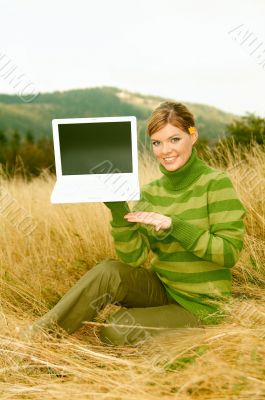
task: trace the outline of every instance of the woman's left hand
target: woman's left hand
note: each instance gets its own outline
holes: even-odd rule
[[[146,224],[150,224],[155,226],[155,230],[157,231],[160,229],[166,229],[170,228],[172,223],[172,219],[169,217],[158,213],[152,212],[146,212],[140,211],[138,212],[128,213],[123,217],[130,222],[137,222]]]

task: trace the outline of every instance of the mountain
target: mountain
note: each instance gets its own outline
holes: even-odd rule
[[[51,120],[55,118],[84,117],[111,116],[136,115],[138,124],[139,139],[142,143],[146,143],[146,136],[145,131],[146,121],[150,115],[151,111],[160,103],[166,100],[171,100],[183,102],[192,111],[195,116],[199,133],[201,138],[207,139],[212,143],[216,142],[219,138],[225,134],[225,125],[229,123],[238,116],[222,111],[214,107],[200,104],[185,102],[179,100],[139,94],[112,87],[94,87],[96,88],[79,89],[64,91],[56,91],[52,93],[42,93],[37,96],[32,103],[24,103],[18,96],[14,95],[0,94],[0,131],[4,131],[8,133],[16,130],[25,135],[29,130],[35,137],[48,136],[52,135],[51,126]]]

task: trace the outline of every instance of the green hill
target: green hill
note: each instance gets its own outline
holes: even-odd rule
[[[23,103],[18,96],[12,95],[0,94],[0,131],[11,132],[16,130],[23,134],[29,131],[36,137],[51,136],[51,120],[55,118],[80,117],[114,116],[135,115],[138,122],[139,140],[145,144],[145,129],[146,121],[153,109],[161,102],[167,100],[173,100],[182,102],[188,106],[195,116],[201,138],[206,138],[212,143],[216,142],[218,138],[225,134],[224,129],[225,125],[238,116],[221,111],[214,107],[199,104],[184,102],[179,99],[173,99],[144,95],[127,91],[112,87],[95,87],[97,88],[80,89],[65,91],[62,92],[58,91],[51,93],[42,93],[34,99],[33,103]]]

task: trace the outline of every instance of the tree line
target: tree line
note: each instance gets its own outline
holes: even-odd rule
[[[15,175],[22,175],[27,178],[37,176],[45,169],[55,174],[54,156],[53,143],[52,139],[44,136],[40,138],[36,139],[29,130],[24,136],[17,130],[6,132],[0,130],[0,163],[2,174],[9,178],[13,177]]]
[[[17,130],[6,132],[0,130],[0,165],[2,174],[9,178],[15,175],[22,175],[28,179],[39,175],[43,170],[47,170],[54,174],[55,169],[53,141],[51,137],[44,136],[36,139],[33,134],[29,131],[24,136]],[[246,115],[234,121],[226,126],[226,131],[223,138],[216,142],[214,146],[210,145],[212,152],[220,155],[225,144],[228,147],[234,144],[245,147],[249,147],[253,141],[261,145],[265,145],[265,119],[257,116],[251,113],[247,113]],[[203,157],[204,149],[209,145],[209,141],[203,138],[199,140],[196,146],[199,154]]]

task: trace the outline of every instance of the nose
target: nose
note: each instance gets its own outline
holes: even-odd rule
[[[163,155],[167,155],[171,153],[172,149],[171,143],[164,143],[162,148],[161,152]]]

